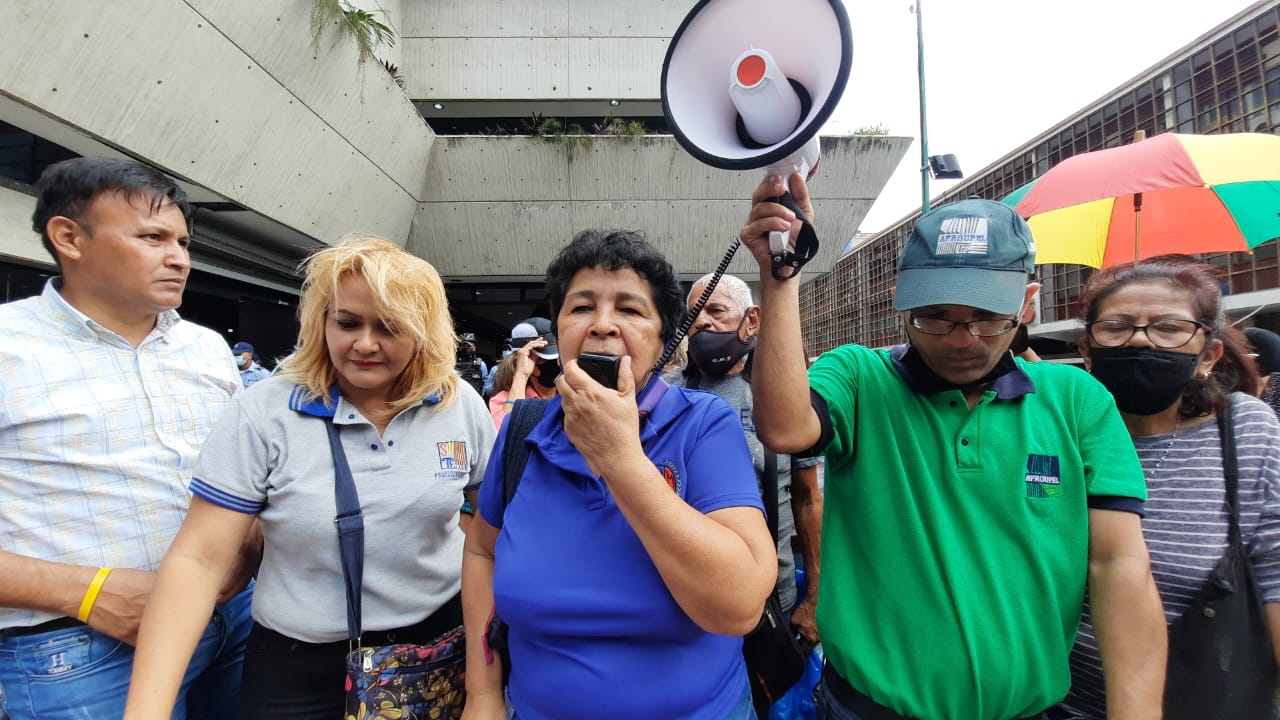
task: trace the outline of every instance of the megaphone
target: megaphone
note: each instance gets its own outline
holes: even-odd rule
[[[676,139],[694,158],[714,167],[732,170],[765,169],[766,173],[780,175],[785,182],[794,171],[811,178],[821,158],[817,133],[833,112],[847,83],[852,57],[851,28],[841,0],[700,0],[681,23],[668,48],[660,81],[663,111]],[[787,191],[777,202],[785,205],[805,222],[793,247],[788,233],[770,233],[770,245],[775,278],[789,278],[818,252],[816,234]]]

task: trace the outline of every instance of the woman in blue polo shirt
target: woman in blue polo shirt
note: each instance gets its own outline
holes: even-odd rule
[[[503,509],[500,454],[506,430],[501,433],[480,491],[479,512],[468,533],[463,571],[463,604],[468,636],[480,637],[494,608],[509,625],[509,710],[520,720],[626,717],[717,720],[755,718],[739,638],[754,628],[776,577],[776,560],[741,423],[726,402],[711,394],[668,387],[652,371],[684,310],[683,293],[671,265],[637,233],[584,231],[548,266],[547,292],[564,370],[542,419],[528,435],[529,459],[514,499]],[[468,645],[466,716],[472,720],[506,719],[500,664],[481,642]],[[598,384],[577,363],[580,351],[621,356],[616,390]]]

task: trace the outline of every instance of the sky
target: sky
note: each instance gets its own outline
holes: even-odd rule
[[[972,175],[1113,90],[1252,4],[1251,0],[931,0],[922,0],[929,155],[954,153],[966,175]],[[880,124],[892,135],[913,137],[913,143],[858,230],[878,233],[919,208],[921,203],[916,24],[912,0],[844,0],[853,32],[853,57],[849,83],[823,134],[841,134]],[[961,181],[931,181],[932,198]]]

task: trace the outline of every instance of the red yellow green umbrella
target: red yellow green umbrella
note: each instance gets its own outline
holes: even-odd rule
[[[1129,145],[1071,156],[1003,200],[1029,222],[1037,247],[1037,263],[1076,263],[1100,268],[1169,253],[1192,254],[1253,249],[1264,242],[1280,237],[1280,136],[1255,133],[1196,135],[1165,133]]]

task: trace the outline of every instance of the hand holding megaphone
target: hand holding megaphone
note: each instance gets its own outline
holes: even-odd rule
[[[762,169],[784,179],[776,201],[801,217],[810,217],[786,188],[790,178],[797,173],[806,181],[818,166],[820,150],[817,133],[834,109],[848,80],[852,47],[849,19],[840,0],[699,0],[673,36],[663,68],[661,84],[664,113],[677,140],[691,155],[711,166],[731,170]],[[769,238],[774,278],[790,278],[818,252],[817,234],[807,221],[793,235],[781,230]]]
[[[795,214],[800,224],[786,232],[773,231],[769,233],[772,274],[777,280],[785,280],[796,274],[802,266],[815,256],[819,245],[813,225],[814,216],[809,201],[806,182],[813,177],[818,165],[820,153],[819,138],[815,136],[794,154],[765,168],[766,179],[776,176],[781,179],[781,192],[770,198],[770,202],[779,204]],[[797,194],[803,193],[803,203]],[[796,185],[796,192],[792,192],[792,185]]]
[[[793,172],[790,176],[769,174],[765,176],[752,193],[752,208],[747,219],[747,223],[739,232],[739,239],[748,249],[762,268],[771,267],[773,276],[779,280],[785,280],[795,273],[780,275],[778,264],[778,255],[774,249],[774,238],[780,235],[784,237],[798,236],[805,227],[811,228],[814,213],[804,176],[798,172]],[[788,201],[785,205],[778,200],[784,196]]]

